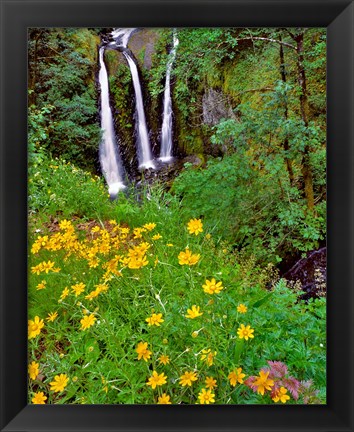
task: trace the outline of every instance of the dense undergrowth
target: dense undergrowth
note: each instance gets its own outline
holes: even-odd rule
[[[273,265],[259,264],[254,256],[236,250],[220,236],[207,219],[194,215],[174,196],[165,193],[157,186],[142,191],[140,201],[121,193],[117,201],[110,202],[102,181],[63,161],[43,159],[40,164],[31,166],[29,185],[29,397],[29,403],[82,404],[97,404],[212,403],[221,404],[326,403],[325,349],[325,316],[326,300],[322,298],[305,303],[297,300],[297,293],[287,287],[285,281],[279,279]]]

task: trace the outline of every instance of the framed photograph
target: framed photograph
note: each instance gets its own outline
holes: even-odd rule
[[[1,1],[1,88],[2,92],[1,135],[1,431],[74,430],[246,430],[353,431],[353,269],[353,1],[152,1]]]

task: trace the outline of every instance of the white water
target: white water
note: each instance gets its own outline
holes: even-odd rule
[[[142,94],[138,72],[136,65],[134,61],[126,51],[122,51],[127,60],[131,71],[136,101],[137,125],[138,125],[137,130],[138,135],[137,139],[138,143],[138,152],[139,168],[144,169],[151,168],[155,168],[152,158],[150,147],[150,143],[147,128],[144,110]]]
[[[164,98],[164,102],[163,119],[161,133],[161,143],[160,158],[159,158],[162,162],[166,162],[172,160],[172,139],[173,115],[171,98],[170,83],[170,78],[172,66],[176,55],[176,51],[179,41],[176,34],[176,30],[174,30],[173,35],[173,49],[171,50],[170,57],[167,64],[166,79],[165,83]]]
[[[99,80],[101,91],[101,128],[103,132],[102,139],[99,150],[101,167],[104,176],[109,187],[108,193],[113,197],[118,194],[118,192],[126,187],[123,182],[124,170],[119,155],[115,139],[113,120],[112,114],[109,102],[109,85],[107,72],[103,57],[105,48],[101,47],[99,51],[99,59],[100,65],[99,76]]]
[[[110,43],[118,46],[122,46],[126,48],[127,46],[128,41],[132,33],[135,29],[136,28],[115,28],[111,33],[111,35],[115,41],[116,42]]]

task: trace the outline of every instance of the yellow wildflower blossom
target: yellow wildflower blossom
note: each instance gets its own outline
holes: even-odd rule
[[[158,404],[171,404],[170,397],[170,396],[165,393],[162,393],[162,395],[158,397]]]
[[[207,388],[211,390],[212,390],[217,387],[217,381],[212,377],[206,377],[205,382],[206,389]]]
[[[144,228],[149,231],[153,230],[156,226],[156,224],[154,223],[148,223],[142,226],[144,227]]]
[[[195,305],[194,305],[190,308],[192,309],[187,309],[187,315],[186,313],[185,317],[190,319],[194,319],[198,317],[203,315],[204,314],[200,312],[200,307]]]
[[[242,368],[235,368],[234,370],[229,373],[228,378],[230,382],[230,384],[234,387],[236,386],[237,382],[241,384],[243,383],[243,379],[246,375],[242,373]]]
[[[28,323],[28,339],[34,338],[40,334],[41,330],[44,326],[44,321],[37,316],[35,316],[34,320],[29,320]]]
[[[164,364],[165,365],[171,362],[170,361],[170,360],[168,356],[166,355],[161,355],[159,358],[160,363]]]
[[[287,393],[287,389],[283,387],[280,387],[280,389],[275,390],[275,394],[273,398],[272,396],[272,400],[275,402],[281,401],[282,403],[286,403],[290,398],[291,397],[286,394]]]
[[[167,376],[163,373],[159,375],[157,372],[158,371],[153,371],[152,376],[149,378],[147,383],[145,383],[153,388],[151,389],[155,389],[157,386],[161,386],[167,382]]]
[[[39,373],[39,364],[37,362],[33,361],[32,362],[28,367],[28,373],[31,379],[34,380],[36,379]]]
[[[242,313],[242,314],[247,312],[248,308],[243,304],[239,304],[237,307],[237,311],[240,313]]]
[[[58,317],[58,313],[56,312],[52,312],[54,313],[48,313],[48,315],[46,319],[48,320],[46,321],[54,322],[54,320]]]
[[[240,339],[244,339],[243,338],[247,341],[250,338],[254,338],[253,331],[254,333],[254,329],[253,329],[248,325],[247,324],[246,328],[244,324],[241,324],[241,325],[237,332]]]
[[[183,386],[191,386],[193,381],[196,381],[197,379],[197,373],[192,371],[188,372],[185,372],[180,378],[180,384]]]
[[[64,390],[68,383],[69,379],[66,374],[61,374],[55,376],[53,381],[49,383],[51,387],[50,390],[56,392],[60,392]]]
[[[70,292],[68,288],[66,287],[63,291],[60,297],[59,301],[61,301],[65,299],[69,294]]]
[[[200,233],[203,232],[203,225],[201,220],[199,219],[192,219],[188,222],[187,227],[187,228],[190,234],[195,234],[196,236]]]
[[[257,387],[257,393],[264,395],[264,391],[267,390],[271,390],[271,389],[274,385],[274,381],[270,379],[268,379],[269,371],[266,372],[261,370],[259,374],[259,376],[253,383],[253,385]]]
[[[83,283],[79,283],[71,286],[72,290],[76,297],[82,293],[85,289],[86,285]]]
[[[215,357],[217,353],[216,351],[212,352],[211,349],[203,349],[201,353],[202,353],[201,358],[201,360],[206,362],[208,366],[212,366],[213,365],[214,357]]]
[[[181,251],[178,256],[179,264],[182,265],[187,265],[191,266],[197,264],[200,258],[200,254],[192,254],[188,247],[184,250],[186,251]]]
[[[43,392],[38,392],[36,393],[35,393],[33,398],[32,399],[32,403],[35,404],[45,404],[47,399]]]
[[[146,318],[146,320],[145,320],[148,324],[150,326],[157,325],[155,326],[160,326],[161,323],[165,321],[162,318],[162,313],[157,314],[153,313],[151,317]]]
[[[44,280],[42,281],[38,284],[36,288],[37,290],[41,290],[46,288],[46,281]]]
[[[214,403],[215,401],[215,395],[211,390],[207,390],[203,388],[199,394],[198,397],[199,401],[200,399],[200,404],[207,404]]]
[[[81,330],[85,330],[94,325],[95,322],[97,318],[92,314],[84,316],[84,318],[80,320],[81,326]]]
[[[223,288],[222,283],[223,282],[216,282],[215,278],[210,279],[212,280],[206,280],[204,285],[202,286],[204,290],[205,293],[213,295],[214,294],[219,294]]]
[[[139,342],[137,346],[136,351],[138,354],[138,360],[142,359],[145,361],[146,361],[150,358],[152,353],[151,351],[147,349],[148,345],[148,343],[146,342]]]

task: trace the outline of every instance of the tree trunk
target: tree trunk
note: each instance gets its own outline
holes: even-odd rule
[[[284,53],[283,46],[284,45],[280,44],[280,72],[283,83],[286,83],[286,75],[285,68]],[[289,177],[290,185],[293,186],[294,182],[294,175],[292,167],[292,162],[288,155],[286,154],[285,156],[285,160],[288,173]],[[286,137],[283,143],[283,147],[285,151],[287,153],[289,149],[289,142],[288,137]],[[286,101],[284,109],[284,116],[287,121],[288,118],[288,106]],[[281,36],[280,37],[280,41],[282,41]]]
[[[303,120],[306,127],[308,126],[308,110],[309,112],[307,90],[305,69],[303,63],[304,58],[303,55],[303,51],[304,31],[303,31],[294,35],[294,40],[296,41],[297,63],[297,77],[298,83],[301,89],[300,98],[300,108],[302,120]],[[308,144],[306,144],[303,152],[301,164],[301,171],[303,176],[305,197],[307,202],[307,206],[309,210],[313,211],[314,207],[314,201],[313,178],[310,162],[310,149]]]

